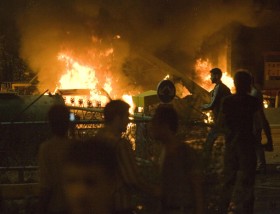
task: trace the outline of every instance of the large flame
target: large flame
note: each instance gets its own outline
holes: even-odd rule
[[[97,106],[104,106],[109,100],[108,96],[112,90],[111,83],[111,78],[107,76],[105,83],[101,84],[97,78],[95,68],[92,66],[87,65],[83,65],[66,54],[62,53],[58,55],[58,60],[59,60],[65,63],[65,73],[60,77],[58,89],[87,89],[90,91],[90,95],[84,96],[65,96],[66,100],[66,104],[77,105],[82,105],[85,100],[89,101]]]
[[[57,89],[86,89],[90,91],[89,95],[77,96],[65,96],[66,104],[71,105],[85,105],[85,103],[90,104],[93,106],[105,106],[109,102],[111,98],[118,99],[118,97],[126,102],[131,106],[130,113],[133,113],[135,106],[132,100],[132,96],[127,94],[119,95],[114,94],[112,82],[112,76],[107,75],[102,82],[98,79],[97,74],[96,68],[103,67],[99,65],[88,65],[77,60],[65,53],[60,53],[57,59],[65,64],[65,70],[60,79]],[[213,84],[211,83],[209,70],[210,71],[213,67],[211,63],[207,58],[206,60],[198,59],[195,65],[196,73],[198,77],[198,84],[202,86],[205,89],[209,91],[213,89]],[[232,77],[226,72],[223,72],[222,81],[234,92],[234,86]],[[108,57],[113,52],[112,48],[103,54],[104,57]]]
[[[78,105],[80,106],[85,104],[85,100],[90,105],[99,107],[104,106],[110,101],[111,97],[118,99],[117,95],[113,94],[112,77],[107,75],[103,83],[98,80],[96,70],[94,66],[88,65],[83,64],[71,57],[65,53],[60,53],[57,59],[65,63],[65,72],[61,77],[57,89],[87,89],[90,91],[90,95],[78,96],[65,96],[65,100],[66,104],[71,105]],[[134,106],[131,95],[123,95],[119,97],[126,102],[131,106],[130,113],[133,113]],[[112,53],[112,50],[109,50],[104,53],[105,58]]]
[[[236,92],[235,91],[234,81],[232,77],[226,72],[223,72],[222,78],[221,79],[223,83],[229,87],[232,93]]]

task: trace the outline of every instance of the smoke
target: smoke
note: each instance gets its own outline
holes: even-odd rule
[[[18,17],[18,24],[21,35],[21,56],[28,62],[32,69],[38,72],[38,78],[40,82],[41,90],[48,89],[52,90],[62,74],[65,67],[63,63],[57,60],[57,55],[62,51],[67,52],[74,57],[78,58],[82,63],[90,64],[99,58],[94,55],[92,50],[105,50],[113,46],[115,51],[110,61],[110,68],[103,68],[103,73],[112,73],[123,88],[128,85],[134,74],[123,74],[122,65],[132,50],[136,52],[139,47],[163,57],[164,53],[168,53],[166,59],[171,64],[175,62],[175,67],[186,67],[195,63],[194,58],[205,40],[233,22],[238,22],[250,26],[255,26],[251,1],[228,1],[236,3],[227,3],[221,0],[203,0],[199,1],[191,0],[118,0],[113,1],[109,0],[38,0],[27,7]],[[116,39],[116,35],[120,35],[121,39]],[[180,52],[181,59],[177,59]]]

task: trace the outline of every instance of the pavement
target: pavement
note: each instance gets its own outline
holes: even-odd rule
[[[255,214],[279,214],[280,212],[280,172],[275,168],[279,167],[276,165],[269,165],[268,167],[269,169],[266,175],[257,175],[255,189]]]
[[[255,214],[280,214],[280,125],[271,125],[271,129],[274,145],[274,152],[266,152],[267,170],[267,174],[258,174],[256,178],[255,193]],[[266,139],[264,135],[263,136],[264,143]]]
[[[274,151],[270,152],[265,152],[266,159],[267,165],[267,169],[266,174],[256,174],[255,195],[254,214],[280,214],[280,124],[278,125],[271,125],[272,138],[273,138]],[[210,174],[214,175],[211,181],[211,177],[207,177],[209,196],[208,196],[210,203],[207,204],[215,204],[220,197],[219,193],[221,186],[219,186],[221,181],[219,177],[221,172],[222,166],[220,165],[223,161],[223,152],[224,142],[223,138],[218,138],[214,151],[214,157],[216,158],[213,162],[213,170]],[[207,214],[216,214],[217,212],[214,205],[214,207],[209,209]],[[263,132],[263,142],[265,144],[266,138]],[[213,172],[217,172],[216,174]]]

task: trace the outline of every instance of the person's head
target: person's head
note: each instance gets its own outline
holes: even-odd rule
[[[107,213],[111,213],[113,206],[112,202],[113,200],[113,194],[116,188],[115,184],[116,180],[117,160],[114,150],[106,145],[106,144],[99,139],[94,138],[85,142],[73,142],[66,151],[63,161],[62,176],[62,182],[65,199],[71,213],[75,214],[100,213],[100,214]]]
[[[212,83],[219,83],[221,81],[222,73],[221,69],[217,68],[214,68],[210,70],[210,74],[211,76],[210,78]]]
[[[115,127],[121,132],[125,132],[129,121],[129,111],[130,105],[125,102],[121,100],[112,100],[105,106],[104,111],[104,115],[105,125],[117,126]]]
[[[234,82],[236,89],[236,93],[241,94],[246,94],[250,92],[251,88],[252,81],[252,77],[250,73],[246,71],[238,70],[240,71],[237,71],[234,77]]]
[[[169,134],[175,135],[178,129],[179,124],[179,120],[178,115],[175,109],[171,105],[167,104],[163,104],[158,106],[153,116],[151,124],[152,126],[152,134],[156,140],[164,140],[165,136]]]
[[[48,112],[48,118],[52,133],[55,135],[60,136],[64,136],[66,135],[69,128],[70,120],[69,121],[70,113],[69,108],[67,108],[67,106],[61,104],[52,105]]]

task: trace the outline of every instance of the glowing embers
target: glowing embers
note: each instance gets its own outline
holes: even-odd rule
[[[265,99],[264,98],[263,103],[264,108],[268,108],[270,104],[270,101]]]
[[[204,113],[206,116],[204,120],[204,123],[211,124],[213,124],[214,123],[213,116],[211,111],[206,111],[208,112]]]

